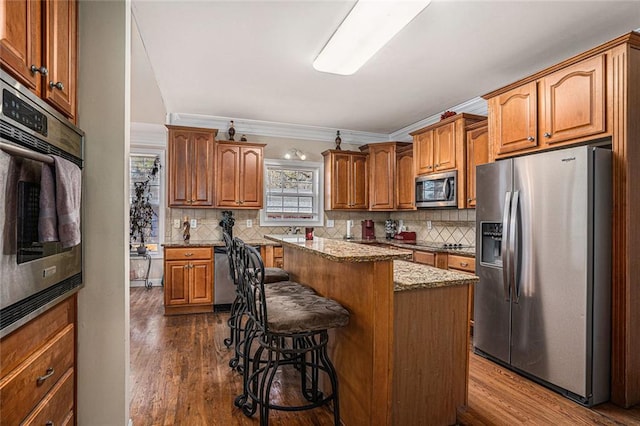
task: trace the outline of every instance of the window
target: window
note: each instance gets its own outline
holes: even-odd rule
[[[265,159],[265,206],[261,211],[261,226],[306,226],[310,225],[319,226],[323,225],[322,184],[321,180],[323,164],[310,162],[277,160]]]
[[[141,150],[142,152],[131,152],[130,157],[130,206],[134,205],[137,191],[139,192],[142,185],[146,184],[148,189],[145,190],[143,205],[148,200],[151,220],[149,229],[145,232],[144,241],[148,251],[158,254],[161,241],[160,237],[163,233],[164,209],[161,208],[163,195],[162,186],[162,171],[161,173],[163,155],[161,151],[154,152],[154,150]],[[134,236],[130,231],[130,245],[133,249],[140,244],[140,240],[139,236]],[[160,165],[160,170],[152,171]]]

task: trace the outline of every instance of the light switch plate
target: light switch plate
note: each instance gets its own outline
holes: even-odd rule
[[[174,219],[173,223],[173,227],[177,229],[178,229],[182,226],[181,225],[180,219]]]
[[[191,219],[190,222],[190,226],[193,230],[194,229],[197,227],[197,220],[195,219]]]
[[[246,227],[248,228],[252,228],[252,226],[253,224],[251,219],[247,219],[246,222]]]
[[[431,220],[428,220],[427,223],[427,229],[430,230],[432,229],[432,224]]]
[[[334,220],[330,219],[327,219],[326,222],[326,227],[331,228],[335,226]]]

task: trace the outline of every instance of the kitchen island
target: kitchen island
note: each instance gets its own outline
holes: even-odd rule
[[[468,368],[469,322],[468,317],[468,285],[478,281],[475,276],[408,262],[411,252],[314,237],[310,242],[299,236],[265,236],[283,245],[285,267],[295,281],[308,285],[320,294],[337,301],[350,311],[350,325],[332,331],[329,344],[331,358],[338,372],[342,421],[345,426],[364,425],[449,425],[455,423],[457,407],[466,405]]]

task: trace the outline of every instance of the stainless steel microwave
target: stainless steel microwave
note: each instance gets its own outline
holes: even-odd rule
[[[447,172],[431,174],[417,177],[415,181],[415,193],[416,207],[419,208],[457,207],[457,170]]]

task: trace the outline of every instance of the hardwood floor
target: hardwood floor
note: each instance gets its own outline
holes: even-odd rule
[[[130,329],[131,333],[131,381],[132,385],[131,416],[134,426],[161,425],[250,425],[259,423],[258,415],[248,419],[233,404],[233,400],[241,390],[241,376],[227,367],[232,352],[223,345],[227,330],[228,313],[219,313],[164,316],[162,305],[162,288],[155,287],[150,290],[139,287],[131,289]],[[640,425],[640,406],[626,411],[611,404],[603,404],[593,409],[584,408],[483,358],[470,354],[469,406],[459,411],[458,422],[464,425]],[[272,411],[270,419],[273,425],[332,425],[332,415],[326,407],[297,413]],[[296,395],[285,390],[297,388],[292,382],[296,374],[287,372],[277,378],[276,398],[284,402],[296,399]]]

